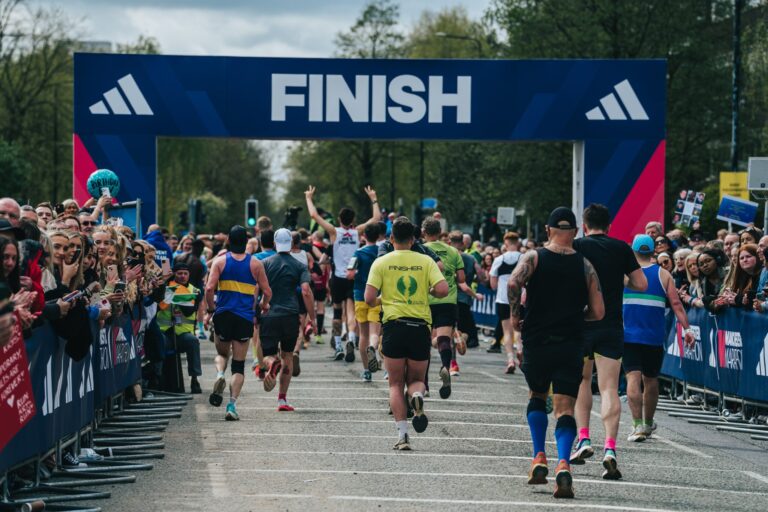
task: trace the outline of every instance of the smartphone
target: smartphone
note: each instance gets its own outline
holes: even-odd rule
[[[126,287],[126,283],[121,281],[118,281],[115,285],[114,291],[116,292],[114,293],[120,292],[124,292]]]
[[[116,265],[109,265],[107,268],[107,273],[109,278],[113,278],[118,276],[117,275],[118,270]]]
[[[102,197],[111,197],[110,192],[108,187],[101,187],[101,191]]]
[[[143,265],[144,263],[143,259],[137,258],[128,258],[126,263],[128,267],[134,267],[139,265]]]
[[[76,300],[82,296],[83,292],[79,290],[70,293],[61,298],[65,302],[72,302]]]
[[[71,263],[75,263],[75,262],[79,261],[82,252],[82,248],[80,247],[78,247],[74,252],[71,259]]]

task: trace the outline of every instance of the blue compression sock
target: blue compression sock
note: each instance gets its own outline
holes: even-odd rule
[[[555,432],[555,437],[557,445],[558,455],[558,460],[562,460],[569,461],[570,457],[570,452],[577,434],[577,428],[575,420],[573,416],[563,415],[557,420]]]
[[[540,452],[545,452],[545,442],[548,423],[548,417],[546,413],[546,402],[538,398],[530,398],[527,411],[527,418],[530,430],[533,447],[534,457]]]

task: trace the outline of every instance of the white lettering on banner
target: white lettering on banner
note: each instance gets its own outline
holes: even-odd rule
[[[756,369],[756,375],[764,377],[768,377],[768,334],[766,334],[763,343],[763,347],[759,355],[758,359],[758,363]]]
[[[62,405],[62,399],[64,404],[72,403],[74,396],[73,367],[75,363],[62,349],[58,358],[58,365],[54,366],[55,354],[50,357],[46,364],[46,374],[44,378],[44,400],[41,408],[44,416],[51,414]],[[77,390],[77,399],[83,399],[87,393],[93,392],[94,386],[93,364],[91,362],[93,355],[93,345],[89,349],[89,355],[84,361],[80,375],[80,383]],[[53,369],[57,369],[56,391],[53,390]]]
[[[108,326],[100,330],[99,338],[100,352],[100,370],[105,370],[110,369],[118,365],[126,364],[136,358],[136,351],[133,342],[133,337],[126,337],[122,327],[112,327]]]
[[[737,331],[718,331],[718,345],[721,367],[736,370],[741,370],[743,366],[743,359],[742,348],[743,346],[741,334]]]
[[[353,89],[343,75],[333,74],[326,75],[314,74],[271,74],[271,121],[285,122],[288,108],[306,108],[308,122],[341,122],[341,107],[355,123],[386,122],[388,117],[395,122],[405,124],[417,123],[427,116],[429,123],[443,124],[443,109],[456,108],[456,124],[471,124],[471,76],[456,76],[456,92],[444,92],[444,76],[428,76],[428,87],[418,76],[406,74],[394,76],[388,83],[386,75],[355,75]],[[388,100],[396,105],[388,106]]]

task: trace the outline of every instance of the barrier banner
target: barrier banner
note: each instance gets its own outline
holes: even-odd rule
[[[81,361],[74,361],[65,352],[66,341],[58,336],[48,323],[34,329],[31,336],[24,343],[28,359],[32,390],[34,396],[35,414],[18,434],[0,451],[0,472],[26,459],[44,452],[53,446],[59,439],[77,431],[93,419],[94,411],[94,379],[92,359],[94,350],[92,344],[87,355]]]
[[[687,313],[695,339],[695,344],[690,350],[684,347],[681,326],[672,320],[668,333],[664,363],[662,369],[663,374],[717,391],[759,401],[768,401],[768,315],[731,308],[714,316],[703,309],[692,309]]]
[[[27,358],[21,327],[17,319],[15,323],[11,340],[8,344],[0,349],[0,419],[0,451],[32,418],[35,414],[35,405]]]
[[[496,327],[497,323],[496,292],[490,288],[480,284],[479,283],[475,292],[484,296],[484,301],[474,300],[472,306],[471,310],[473,314],[476,325],[487,327],[492,329]]]
[[[96,403],[100,403],[130,386],[139,380],[141,368],[140,353],[143,349],[143,339],[147,324],[144,307],[136,305],[130,314],[124,314],[107,322],[101,330],[95,324],[92,332],[98,332],[98,343]]]

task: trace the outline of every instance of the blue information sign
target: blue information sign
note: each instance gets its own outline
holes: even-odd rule
[[[717,215],[717,219],[743,226],[746,226],[753,222],[757,213],[758,203],[731,196],[723,195]]]

